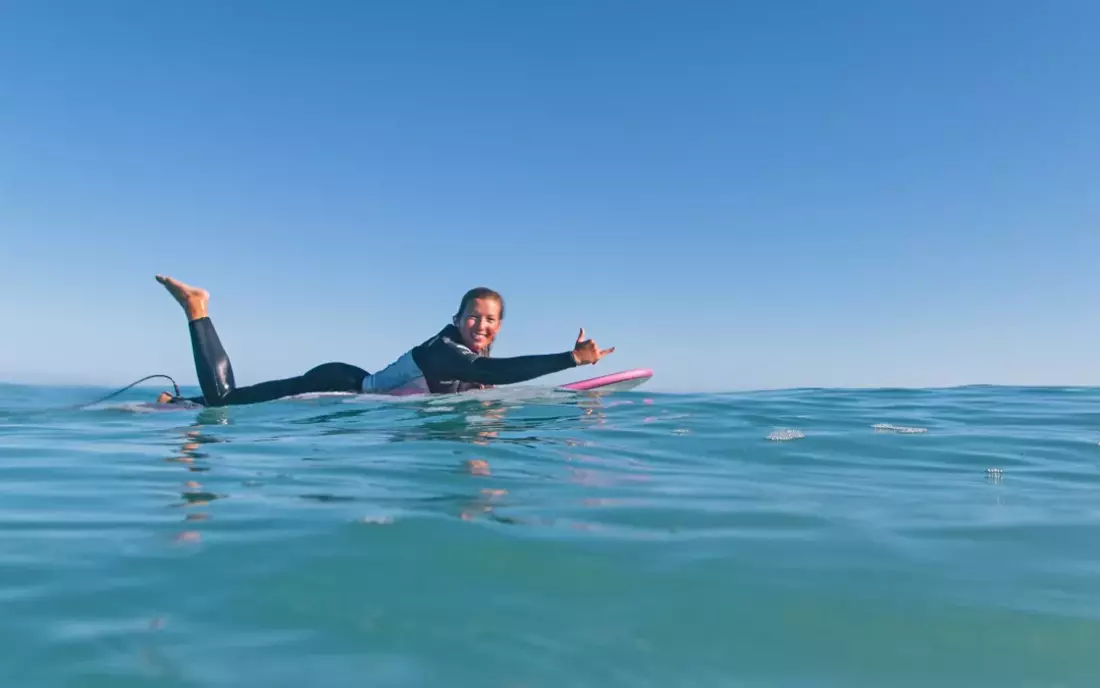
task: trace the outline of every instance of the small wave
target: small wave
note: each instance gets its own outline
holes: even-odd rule
[[[350,397],[359,396],[354,393],[348,392],[309,392],[285,397],[285,399],[300,400],[310,400],[334,397]]]
[[[174,404],[163,404],[152,402],[122,402],[124,403],[86,407],[84,411],[100,411],[142,414],[203,409],[200,405],[189,402],[181,402]]]
[[[872,426],[875,432],[902,434],[919,434],[928,432],[927,428],[915,427],[897,426],[886,423],[880,423]]]
[[[794,429],[783,429],[774,431],[768,434],[767,439],[773,441],[788,441],[805,438],[805,434],[801,431]]]
[[[392,525],[395,520],[392,515],[378,513],[380,514],[371,514],[360,517],[357,521],[358,523],[368,525]]]

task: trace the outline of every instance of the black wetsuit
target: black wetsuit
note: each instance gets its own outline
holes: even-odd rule
[[[452,393],[501,384],[522,382],[577,366],[571,352],[495,359],[475,352],[463,344],[458,329],[450,324],[428,340],[410,350],[384,369],[373,374],[350,364],[335,362],[322,364],[297,377],[268,381],[245,387],[237,387],[231,364],[209,317],[191,321],[189,326],[197,375],[203,395],[185,400],[206,406],[225,406],[257,403],[301,394],[333,392],[400,394],[431,393]]]

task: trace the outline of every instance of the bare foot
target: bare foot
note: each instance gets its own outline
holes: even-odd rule
[[[167,276],[157,275],[156,280],[163,285],[187,313],[189,321],[199,319],[207,316],[207,303],[209,299],[209,293],[204,289],[193,287]]]
[[[173,399],[172,395],[167,392],[162,392],[157,398],[156,403],[163,404],[168,403]]]

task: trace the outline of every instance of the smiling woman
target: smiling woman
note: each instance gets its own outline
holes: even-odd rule
[[[452,322],[459,329],[464,341],[472,351],[477,352],[484,350],[488,352],[504,318],[504,299],[497,291],[484,287],[479,287],[470,290],[464,295]]]
[[[614,347],[602,350],[591,340],[585,340],[582,327],[573,349],[558,353],[494,359],[489,356],[492,344],[501,326],[504,313],[504,298],[493,290],[482,287],[472,289],[464,295],[452,322],[431,338],[411,349],[385,368],[373,374],[351,364],[336,362],[322,364],[299,376],[263,382],[245,387],[236,386],[231,364],[208,313],[209,292],[161,275],[156,278],[178,302],[187,315],[195,363],[202,397],[185,398],[164,393],[157,400],[162,403],[185,401],[207,406],[220,406],[250,404],[308,393],[338,392],[401,395],[431,393],[454,393],[496,385],[522,382],[584,364],[593,364],[614,351]]]

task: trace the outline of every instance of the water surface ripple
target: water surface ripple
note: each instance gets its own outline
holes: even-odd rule
[[[671,395],[639,391],[596,397],[518,388],[454,397],[394,400],[336,396],[215,410],[154,412],[140,406],[150,390],[134,390],[117,403],[84,410],[57,410],[105,391],[0,385],[0,641],[0,679],[9,686],[677,686],[1095,686],[1100,674],[1100,389],[975,387],[944,390],[801,390],[715,395]]]

